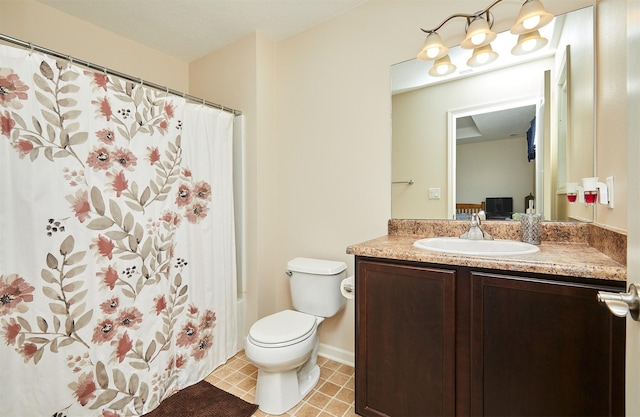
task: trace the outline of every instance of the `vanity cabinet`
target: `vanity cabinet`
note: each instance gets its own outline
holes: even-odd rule
[[[624,415],[624,385],[625,321],[612,315],[595,299],[598,291],[624,291],[624,282],[529,274],[363,257],[356,257],[356,413],[365,416],[558,416],[566,415],[585,416]]]
[[[585,416],[624,415],[624,382],[625,320],[614,316],[595,299],[599,290],[618,292],[624,291],[624,287],[607,285],[607,281],[594,284],[558,281],[544,277],[527,277],[471,271],[472,298],[471,333],[471,415],[512,416],[560,416],[564,415]]]
[[[453,415],[455,408],[455,270],[423,267],[390,265],[385,263],[364,261],[357,264],[356,289],[356,413],[365,416],[438,416]]]

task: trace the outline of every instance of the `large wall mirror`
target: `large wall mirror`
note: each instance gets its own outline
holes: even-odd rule
[[[594,206],[567,202],[565,184],[594,175],[595,30],[593,6],[558,16],[540,32],[548,41],[546,47],[529,55],[514,56],[510,52],[518,37],[504,31],[492,45],[501,55],[490,66],[469,68],[466,63],[471,53],[458,47],[449,49],[451,59],[458,71],[445,77],[432,77],[427,74],[432,63],[415,59],[392,66],[392,217],[407,219],[456,219],[456,203],[474,203],[500,207],[491,217],[497,219],[511,218],[513,213],[524,213],[530,199],[545,220],[594,221]],[[507,52],[499,52],[502,43]]]

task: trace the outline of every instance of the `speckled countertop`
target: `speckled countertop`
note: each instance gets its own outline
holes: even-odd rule
[[[582,223],[544,223],[542,241],[539,252],[533,254],[496,257],[486,257],[438,253],[414,247],[412,243],[421,238],[443,236],[458,236],[466,230],[469,222],[455,221],[419,220],[389,220],[389,234],[366,242],[350,245],[347,249],[348,254],[370,257],[492,269],[624,281],[627,277],[626,260],[626,235],[593,225]],[[520,227],[518,222],[485,222],[482,227],[497,239],[506,239],[519,240]]]

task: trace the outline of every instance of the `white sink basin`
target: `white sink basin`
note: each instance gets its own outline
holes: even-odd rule
[[[535,253],[539,251],[539,247],[534,245],[523,242],[510,240],[474,240],[462,239],[455,237],[439,237],[435,238],[428,238],[417,240],[414,244],[415,247],[441,253],[480,256],[500,256],[519,255]]]

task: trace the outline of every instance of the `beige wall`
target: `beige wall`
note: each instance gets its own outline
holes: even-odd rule
[[[277,145],[275,141],[274,115],[275,61],[275,43],[254,32],[231,45],[193,62],[190,67],[191,93],[243,111],[245,144],[245,175],[246,233],[244,237],[247,252],[246,273],[247,284],[246,303],[247,330],[255,320],[277,310],[277,299],[287,294],[281,289],[283,280],[275,281],[274,277],[284,269],[271,261],[278,251],[277,206],[277,193],[276,169],[278,162]]]
[[[627,103],[626,99],[627,81],[627,29],[626,24],[627,1],[617,0],[603,0],[598,3],[598,14],[597,21],[598,33],[597,44],[599,57],[597,70],[598,84],[597,98],[598,114],[596,125],[597,139],[596,152],[596,174],[602,182],[606,177],[613,176],[615,181],[614,210],[602,205],[597,205],[596,222],[616,229],[627,230],[627,186]]]
[[[526,136],[519,136],[490,141],[457,145],[456,156],[457,179],[456,192],[456,201],[460,202],[477,203],[484,201],[488,197],[513,197],[513,211],[519,213],[525,213],[525,197],[535,193],[535,162],[528,162],[528,149]]]
[[[163,86],[182,92],[188,92],[188,63],[108,31],[32,0],[0,0],[0,33],[55,51],[86,61]]]
[[[290,305],[284,272],[287,260],[299,255],[347,261],[349,274],[353,273],[353,259],[344,252],[348,245],[385,234],[387,221],[390,217],[391,130],[390,65],[414,57],[424,39],[418,27],[433,27],[449,14],[478,8],[478,0],[440,2],[403,0],[372,0],[364,5],[275,44],[258,35],[248,37],[189,66],[175,59],[53,10],[31,0],[0,0],[0,32],[164,85],[244,110],[247,120],[247,189],[249,236],[248,264],[251,306],[247,312],[247,325],[262,316]],[[626,160],[624,123],[606,119],[610,115],[600,106],[598,121],[599,144],[598,149],[598,174],[602,177],[616,174],[618,207],[611,211],[598,209],[598,222],[625,230],[626,226],[624,176],[620,163]],[[324,323],[320,341],[334,348],[339,353],[352,354],[354,346],[354,309],[350,300],[345,311]],[[544,0],[545,6],[553,13],[561,13],[595,3],[590,0]],[[620,102],[624,91],[612,87],[606,97],[608,102]],[[601,83],[611,83],[606,74],[619,70],[608,68],[600,74]],[[460,28],[451,24],[448,39],[454,39]],[[495,29],[505,30],[510,23],[497,21]],[[504,10],[515,7],[504,2]],[[614,58],[620,58],[620,52],[612,52]]]
[[[570,15],[566,20],[556,55],[556,75],[564,63],[569,86],[567,94],[568,115],[566,128],[568,132],[566,154],[570,155],[564,167],[567,171],[563,182],[574,182],[581,183],[581,178],[594,176],[594,147],[583,147],[584,138],[594,138],[595,122],[593,118],[595,95],[593,84],[595,79],[594,58],[594,39],[581,36],[586,30],[594,28],[594,17],[588,14]],[[566,204],[566,217],[574,219],[594,220],[594,207],[581,204]],[[558,136],[557,127],[557,106],[552,106],[551,136],[554,144]],[[558,103],[559,97],[558,75],[551,78],[551,93],[554,105]],[[564,194],[552,202],[558,207],[558,219],[565,219],[561,216],[565,199]],[[557,174],[552,177],[553,192],[559,191],[564,192],[565,186],[558,181]],[[557,155],[552,155],[552,165],[559,169]],[[567,45],[569,50],[567,55]]]

